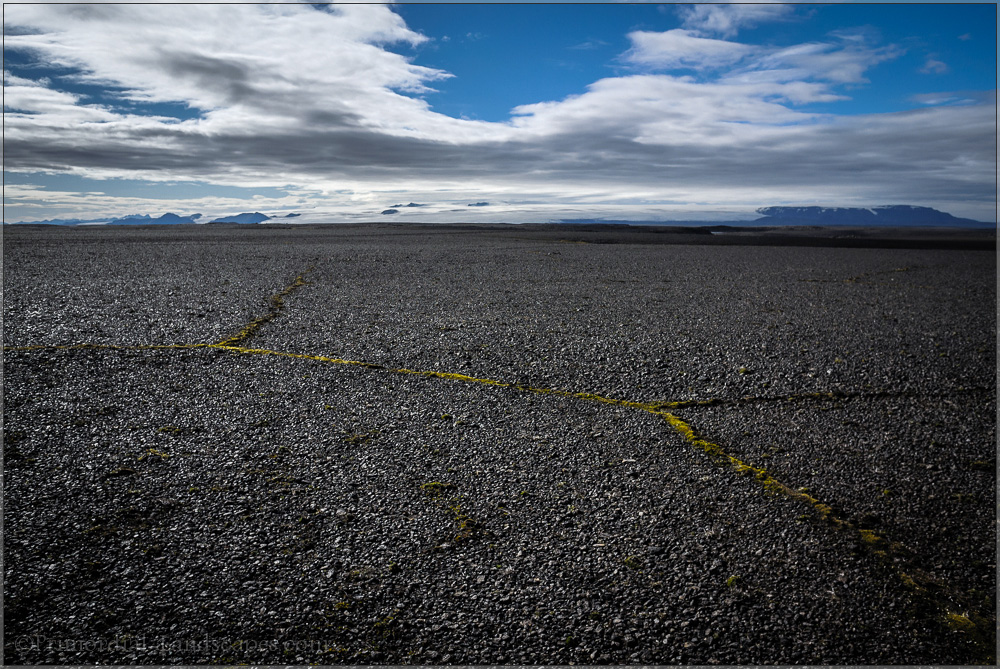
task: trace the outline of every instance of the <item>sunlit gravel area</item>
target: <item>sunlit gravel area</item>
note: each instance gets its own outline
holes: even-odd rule
[[[287,241],[271,236],[251,225],[237,230],[209,227],[170,231],[152,226],[148,228],[66,228],[51,230],[4,229],[3,346],[94,344],[134,345],[212,342],[233,333],[266,308],[268,296],[280,290],[311,261],[308,249],[300,247],[290,254]]]
[[[4,229],[4,651],[7,664],[988,664],[994,661],[996,574],[996,254],[991,250],[863,249],[700,243],[688,236],[634,236],[534,228],[185,226],[174,229]],[[667,420],[666,411],[691,428],[687,434]]]

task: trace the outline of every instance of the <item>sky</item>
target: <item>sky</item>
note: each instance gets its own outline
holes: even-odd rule
[[[568,219],[661,220],[750,220],[762,206],[867,206],[903,204],[933,207],[957,216],[996,222],[996,4],[509,5],[453,4],[338,5],[272,4],[4,4],[4,222],[201,213],[202,220],[256,210],[276,217],[298,212],[297,221],[541,222]]]

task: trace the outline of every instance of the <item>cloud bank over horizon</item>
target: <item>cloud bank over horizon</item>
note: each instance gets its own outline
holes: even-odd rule
[[[789,5],[678,6],[667,30],[642,25],[623,34],[629,46],[614,55],[612,66],[575,94],[514,106],[503,122],[456,118],[434,110],[435,89],[455,76],[445,68],[419,65],[445,36],[416,31],[392,8],[379,5],[124,5],[8,5],[5,10],[4,151],[6,220],[119,215],[132,211],[200,211],[209,216],[251,210],[324,212],[333,218],[377,217],[391,202],[428,202],[419,215],[448,221],[507,215],[529,219],[565,210],[567,219],[587,210],[611,217],[737,217],[763,205],[791,204],[857,206],[893,203],[921,204],[978,220],[996,220],[996,103],[994,90],[941,90],[937,78],[948,76],[945,55],[923,56],[907,108],[879,113],[837,113],[818,108],[849,101],[880,66],[901,59],[911,46],[880,42],[874,30],[850,24],[792,45],[738,39],[742,32],[770,22],[809,21]],[[226,194],[179,195],[178,184],[200,184],[227,189]],[[117,182],[146,184],[141,193],[113,187]],[[493,205],[480,211],[465,204],[483,200]]]

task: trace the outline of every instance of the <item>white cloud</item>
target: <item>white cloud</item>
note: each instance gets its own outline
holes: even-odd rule
[[[923,67],[919,68],[921,73],[930,74],[946,74],[951,69],[943,62],[932,57],[928,57]]]
[[[746,45],[723,40],[704,38],[691,31],[678,29],[661,32],[637,31],[627,35],[634,45],[624,58],[636,64],[666,69],[681,68],[716,68],[733,65],[752,53],[754,49]]]
[[[590,50],[610,46],[609,43],[599,39],[587,39],[587,40],[578,44],[566,47],[571,50]]]
[[[909,99],[920,104],[933,106],[942,105],[964,105],[977,104],[996,105],[996,91],[981,91],[965,90],[963,91],[937,92],[911,95]]]
[[[13,121],[27,114],[41,114],[59,116],[67,123],[78,123],[90,121],[108,121],[114,119],[115,115],[98,106],[79,104],[79,96],[48,88],[40,81],[34,81],[15,76],[5,71],[3,84],[4,88],[4,102],[5,120]]]
[[[770,95],[795,104],[836,101],[848,98],[832,91],[832,85],[868,83],[864,72],[880,63],[897,57],[903,52],[895,46],[871,47],[864,44],[870,36],[860,31],[840,31],[833,42],[812,42],[781,48],[745,45],[737,42],[699,37],[692,31],[676,29],[663,32],[636,31],[628,35],[633,45],[623,58],[650,71],[689,68],[711,75],[713,70],[725,70],[717,73],[720,82],[741,85],[738,91],[754,97],[752,86],[758,86],[758,96]]]
[[[44,63],[75,69],[80,80],[101,84],[124,99],[147,103],[176,102],[198,112],[185,120],[138,114],[108,99],[97,105],[70,92],[60,78],[48,83],[5,74],[5,168],[20,172],[61,172],[87,177],[199,182],[246,187],[294,187],[294,194],[269,200],[269,209],[320,205],[341,216],[376,212],[398,200],[439,203],[411,214],[429,217],[480,199],[499,203],[488,212],[465,210],[465,218],[528,211],[513,200],[535,199],[535,208],[581,206],[655,209],[655,203],[710,202],[729,207],[795,200],[925,204],[995,202],[995,100],[862,117],[807,113],[794,105],[843,99],[839,86],[864,84],[866,71],[900,52],[846,36],[780,49],[705,37],[785,14],[785,9],[691,9],[685,30],[631,32],[632,48],[625,56],[639,72],[595,81],[578,95],[517,107],[507,123],[462,120],[435,113],[419,95],[450,74],[417,64],[387,49],[426,42],[385,5],[341,5],[329,10],[297,5],[131,5],[75,6],[7,5],[5,14],[6,48],[30,51]],[[165,208],[115,197],[7,188],[4,196],[21,209],[51,205],[93,214]],[[171,210],[210,214],[243,211],[245,200],[170,202]],[[662,73],[663,68],[696,67],[697,77]]]
[[[725,37],[735,36],[740,29],[753,27],[761,23],[786,19],[793,10],[793,6],[786,4],[697,4],[678,7],[677,12],[686,28],[708,34],[716,34]]]
[[[587,93],[561,101],[522,106],[513,111],[521,116],[514,123],[530,137],[538,141],[563,135],[592,136],[605,142],[613,141],[679,146],[724,146],[737,135],[742,136],[789,124],[811,122],[817,115],[795,111],[767,98],[796,96],[788,84],[768,84],[759,86],[696,82],[689,77],[649,74],[603,79],[589,86]],[[577,150],[587,149],[581,144]]]
[[[97,191],[81,192],[45,188],[28,184],[4,184],[4,206],[12,212],[5,214],[5,220],[11,221],[59,218],[78,218],[86,220],[100,218],[121,216],[138,212],[149,213],[154,216],[169,212],[185,215],[201,212],[206,220],[219,216],[245,212],[247,208],[264,209],[270,212],[295,211],[300,202],[301,193],[293,193],[285,196],[269,198],[261,197],[246,199],[230,197],[210,197],[166,199],[112,195]]]
[[[770,51],[763,55],[745,71],[771,73],[774,80],[786,81],[811,79],[840,84],[850,84],[869,83],[864,74],[867,70],[882,62],[898,57],[903,52],[895,46],[875,48],[850,44],[846,46],[834,43],[812,42]]]
[[[384,6],[336,5],[325,11],[302,5],[69,5],[55,10],[52,5],[19,5],[6,8],[5,21],[39,33],[5,36],[5,48],[35,51],[50,65],[81,69],[80,81],[119,88],[124,98],[144,102],[180,102],[203,112],[252,105],[256,114],[272,112],[276,118],[290,106],[299,106],[307,95],[327,110],[350,114],[359,107],[394,101],[415,102],[391,91],[424,92],[432,81],[450,76],[443,72],[415,65],[379,45],[387,43],[420,44],[428,38],[408,29],[399,16]]]

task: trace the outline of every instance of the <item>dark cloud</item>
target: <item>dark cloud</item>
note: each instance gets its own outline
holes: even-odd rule
[[[230,172],[270,172],[292,181],[298,176],[357,179],[378,182],[420,177],[425,179],[484,178],[504,184],[529,179],[553,182],[687,187],[724,186],[798,187],[813,185],[878,188],[898,198],[928,195],[988,198],[994,186],[995,119],[987,106],[937,108],[852,119],[806,128],[790,128],[726,147],[686,144],[664,145],[639,142],[622,133],[615,135],[577,130],[525,142],[516,141],[457,144],[436,140],[391,136],[360,128],[304,129],[297,133],[207,136],[161,127],[137,131],[125,137],[90,130],[77,134],[55,129],[40,143],[37,134],[29,138],[9,137],[5,143],[5,161],[24,170],[118,170],[138,177],[177,174],[208,180]]]
[[[249,66],[226,58],[209,56],[199,53],[178,53],[159,49],[156,61],[166,74],[172,77],[189,81],[194,86],[207,90],[222,92],[226,101],[232,103],[237,103],[259,98],[263,92],[254,86]]]

